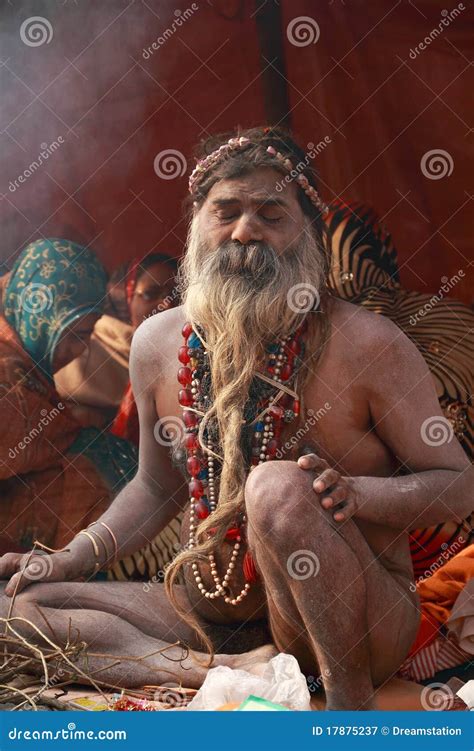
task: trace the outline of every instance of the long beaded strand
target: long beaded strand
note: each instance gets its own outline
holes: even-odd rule
[[[183,388],[179,393],[179,401],[184,410],[183,417],[187,430],[185,445],[188,452],[187,468],[192,478],[189,483],[190,503],[189,548],[196,547],[195,533],[199,519],[204,519],[216,509],[217,499],[214,450],[211,438],[207,436],[206,445],[209,450],[206,457],[207,469],[203,470],[198,454],[200,449],[197,437],[197,431],[202,402],[200,370],[204,373],[204,363],[207,354],[191,324],[186,323],[182,331],[186,344],[179,349],[178,358],[183,365],[178,372],[178,379]],[[290,422],[299,412],[299,398],[291,390],[281,386],[294,397],[290,409],[272,403],[277,399],[274,395],[270,395],[263,420],[256,420],[252,449],[250,471],[259,464],[275,458],[281,429],[281,421]],[[202,582],[198,562],[191,563],[196,583],[201,593],[208,599],[224,597],[225,602],[235,606],[244,599],[251,587],[249,580],[235,598],[226,593],[242,544],[240,529],[236,527],[227,530],[226,540],[235,540],[227,570],[222,579],[218,573],[214,553],[208,553],[211,574],[216,587],[214,591],[207,590]],[[268,382],[281,384],[290,379],[294,371],[294,359],[302,352],[299,337],[307,326],[303,323],[293,335],[288,335],[277,345],[271,345],[267,370],[269,377],[259,376]],[[207,496],[204,495],[204,484],[207,484]],[[242,525],[246,520],[245,513],[242,518]]]

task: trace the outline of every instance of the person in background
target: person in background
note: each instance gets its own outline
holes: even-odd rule
[[[175,281],[177,262],[173,257],[159,253],[150,253],[141,260],[136,259],[115,269],[108,282],[104,313],[96,322],[87,351],[55,375],[56,386],[63,399],[74,403],[74,413],[83,425],[94,425],[109,429],[110,438],[122,438],[138,446],[139,436],[137,409],[129,383],[128,362],[133,332],[144,319],[176,305],[178,296]],[[108,572],[108,578],[119,581],[162,579],[165,567],[180,548],[180,534],[182,515],[180,510],[174,519],[153,539],[139,551],[118,561]]]
[[[126,393],[129,382],[128,368],[131,340],[136,326],[146,317],[173,304],[177,296],[174,284],[176,261],[167,255],[153,252],[140,261],[136,259],[116,268],[109,279],[103,315],[96,322],[87,350],[55,375],[56,387],[60,396],[73,405],[74,413],[84,426],[109,427],[118,413],[128,414]],[[128,437],[138,444],[138,435],[127,429],[128,419],[125,419],[114,426],[114,433],[120,436]]]
[[[125,441],[95,429],[84,430],[69,407],[61,401],[54,384],[54,374],[86,350],[94,326],[102,312],[107,280],[105,270],[91,251],[82,246],[64,239],[46,239],[32,242],[21,253],[3,284],[2,314],[0,318],[0,418],[3,426],[0,435],[0,550],[28,550],[36,539],[48,547],[58,548],[65,544],[74,530],[78,531],[106,510],[114,496],[134,474],[137,464],[136,448]]]
[[[140,261],[132,262],[126,277],[126,298],[131,322],[134,330],[148,317],[176,306],[178,296],[175,278],[177,267],[176,260],[161,254],[150,254]],[[130,382],[126,389],[111,429],[112,433],[118,436],[131,441],[137,445],[139,441],[139,426],[137,409]]]

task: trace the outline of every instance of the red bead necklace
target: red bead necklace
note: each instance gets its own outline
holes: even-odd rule
[[[204,378],[209,378],[208,354],[199,335],[189,322],[183,326],[182,332],[185,342],[179,349],[178,356],[181,366],[178,371],[178,380],[181,386],[178,396],[179,402],[183,409],[183,420],[185,427],[184,445],[187,455],[186,468],[190,477],[188,485],[190,500],[189,549],[196,546],[195,532],[200,521],[206,518],[215,511],[218,502],[217,477],[219,460],[201,448],[198,438],[199,423],[210,405],[209,398],[204,392],[202,386]],[[281,434],[283,423],[289,423],[300,413],[300,399],[290,386],[300,365],[304,349],[303,336],[307,328],[306,318],[294,333],[267,347],[268,359],[265,374],[255,374],[271,387],[271,393],[258,401],[255,407],[257,415],[252,422],[254,426],[249,471],[259,464],[277,458],[281,443]],[[233,549],[226,573],[221,577],[218,573],[214,554],[209,553],[209,563],[216,590],[212,591],[205,589],[197,562],[192,562],[192,569],[199,590],[208,599],[223,597],[227,604],[238,605],[248,593],[252,584],[258,580],[258,574],[251,554],[246,550],[242,563],[246,583],[238,595],[234,597],[230,594],[230,580],[239,555],[245,531],[246,514],[241,514],[241,520],[227,531],[225,538],[228,542],[233,542]],[[214,442],[208,431],[205,435],[205,444],[210,451],[214,451]]]

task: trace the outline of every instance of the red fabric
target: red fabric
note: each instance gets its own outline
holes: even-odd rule
[[[428,614],[422,611],[419,629],[415,640],[407,656],[407,659],[413,656],[422,649],[427,647],[430,644],[435,641],[439,634],[439,623]]]
[[[205,134],[230,129],[240,122],[266,123],[261,71],[262,67],[254,14],[238,0],[217,0],[203,4],[185,20],[183,4],[180,22],[175,4],[159,0],[148,3],[87,3],[56,3],[49,17],[55,32],[51,43],[39,47],[35,65],[19,35],[19,15],[13,7],[2,8],[2,39],[5,43],[2,58],[15,60],[14,75],[3,72],[2,80],[7,88],[2,94],[2,130],[11,124],[11,137],[2,139],[2,189],[10,200],[0,201],[0,220],[2,228],[1,261],[15,256],[38,226],[44,236],[67,237],[91,245],[109,270],[151,250],[180,256],[188,230],[182,209],[195,144]],[[38,156],[43,142],[49,144],[60,136],[62,140],[43,166],[17,186],[7,187]],[[177,152],[178,168],[175,177],[153,167],[156,157],[166,151]],[[30,96],[25,86],[38,93],[48,86],[47,115],[44,104]],[[37,123],[41,120],[43,128],[38,142]],[[161,37],[168,28],[172,33],[168,39]],[[76,149],[80,139],[88,149]]]
[[[362,4],[342,2],[316,3],[312,0],[294,0],[280,5],[285,48],[286,73],[293,128],[303,145],[324,143],[314,162],[321,177],[321,194],[327,202],[338,196],[373,206],[391,228],[398,252],[402,287],[429,294],[439,292],[442,275],[449,278],[463,268],[466,276],[447,295],[471,305],[474,267],[468,265],[473,256],[472,241],[472,205],[465,192],[472,183],[470,161],[469,128],[474,112],[474,98],[467,93],[469,64],[474,46],[474,16],[467,2],[464,9],[419,55],[413,51],[439,24],[449,8],[443,0],[422,0],[415,3],[393,3],[369,0]],[[320,33],[314,43],[301,46],[290,42],[286,33],[291,22],[305,16],[317,23]],[[423,156],[433,150],[447,152],[445,178],[432,179],[433,172],[422,168]],[[332,140],[324,146],[326,135]]]
[[[127,302],[129,307],[130,307],[135,289],[137,278],[137,274],[138,266],[140,262],[138,259],[134,259],[131,263],[127,271],[126,279],[125,283],[126,295]]]
[[[145,51],[177,19],[174,4],[156,0],[152,3],[87,3],[55,3],[51,19],[55,34],[51,42],[32,50],[19,39],[19,16],[7,2],[2,17],[4,59],[14,61],[14,75],[5,70],[2,97],[2,130],[9,129],[2,142],[4,188],[8,199],[0,202],[3,257],[15,256],[37,226],[44,236],[67,237],[90,243],[110,270],[151,248],[180,255],[188,229],[182,211],[194,146],[200,137],[240,125],[268,124],[262,70],[274,64],[260,55],[255,7],[238,0],[218,0],[202,4],[157,50]],[[330,136],[331,142],[315,157],[326,202],[338,195],[375,206],[391,225],[399,253],[403,286],[436,294],[443,274],[449,278],[462,267],[466,274],[448,296],[472,301],[472,204],[464,191],[471,192],[468,124],[472,122],[474,100],[466,92],[474,39],[472,14],[467,8],[414,60],[409,52],[437,26],[446,7],[444,0],[419,0],[415,3],[364,2],[353,3],[296,0],[281,4],[281,28],[268,30],[282,38],[292,128],[304,147]],[[426,178],[419,166],[424,153],[436,148],[448,151],[454,163],[453,173],[440,180]],[[16,187],[7,187],[38,155],[37,122],[42,121],[41,142],[48,143],[61,136],[63,141],[43,165]],[[288,24],[302,15],[316,20],[320,31],[318,40],[303,47],[289,42]],[[156,155],[167,149],[180,151],[186,162],[173,180],[160,178],[153,167]],[[38,92],[47,87],[48,112],[40,98],[32,98],[25,87]],[[78,149],[79,140],[89,148]]]
[[[427,645],[422,646],[414,655],[410,654],[401,665],[397,673],[398,677],[417,682],[421,682],[432,677],[439,671],[462,665],[470,660],[472,655],[459,648],[456,641],[450,636],[447,637],[441,633]]]
[[[131,383],[129,383],[123,397],[117,414],[110,431],[115,435],[130,441],[138,446],[139,442],[139,424],[138,411],[132,390]]]
[[[256,583],[260,578],[254,559],[250,551],[246,551],[243,561],[243,569],[244,575],[246,582],[252,583]]]

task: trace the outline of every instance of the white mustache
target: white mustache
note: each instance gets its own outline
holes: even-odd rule
[[[249,274],[257,276],[262,282],[265,278],[267,282],[278,275],[278,270],[280,266],[278,256],[272,247],[263,243],[257,243],[239,244],[232,242],[220,246],[215,255],[215,267],[216,271],[224,276],[233,275],[245,275]]]

